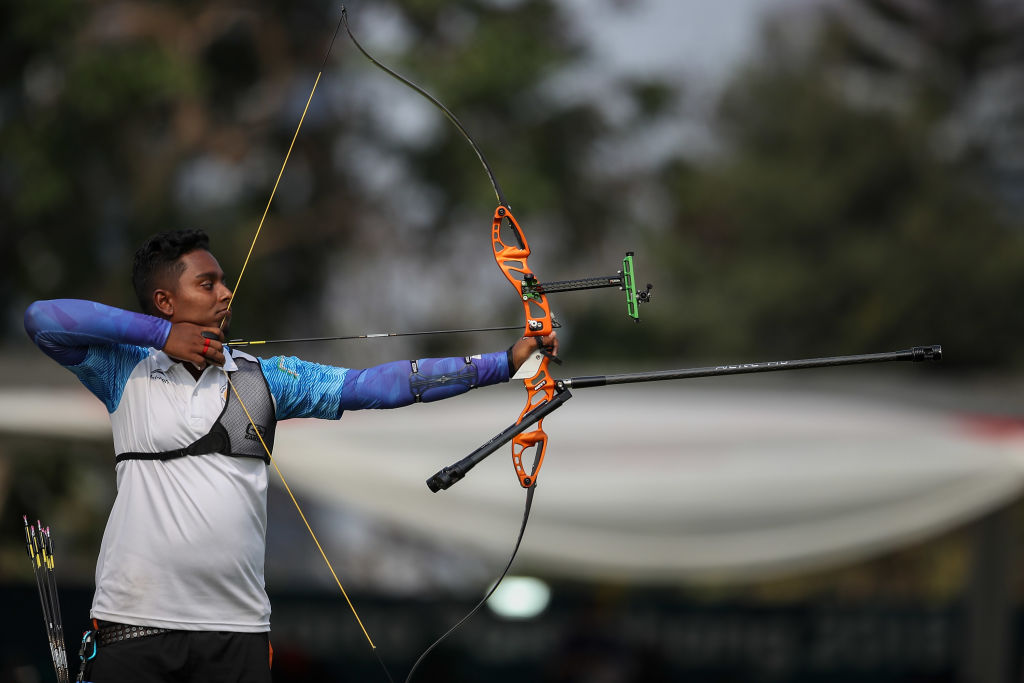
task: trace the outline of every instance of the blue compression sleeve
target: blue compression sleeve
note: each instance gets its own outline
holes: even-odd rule
[[[507,355],[504,351],[480,356],[399,361],[359,370],[309,363],[293,357],[276,357],[259,360],[277,404],[278,420],[296,417],[339,418],[344,410],[376,408],[397,408],[419,401],[428,402],[455,396],[476,387],[507,381],[509,377]]]
[[[64,366],[73,366],[82,362],[86,357],[90,346],[99,345],[124,344],[162,349],[170,332],[171,323],[163,319],[120,309],[89,301],[68,299],[33,302],[25,312],[24,321],[26,331],[35,344],[46,354]]]
[[[477,387],[507,381],[509,376],[506,352],[498,352],[480,356],[421,359],[417,361],[398,361],[363,370],[352,370],[346,379],[342,394],[341,409],[390,408],[408,405],[414,402],[429,402],[456,396]]]
[[[133,369],[148,353],[149,347],[162,348],[170,331],[171,323],[162,319],[131,312],[92,302],[79,300],[36,301],[25,311],[24,322],[26,331],[33,341],[42,351],[75,374],[82,383],[105,404],[109,412],[114,412],[119,404],[125,384]]]
[[[275,400],[277,420],[302,417],[336,419],[340,417],[339,403],[342,387],[349,369],[318,364],[302,360],[293,356],[277,356],[267,359],[259,358],[260,365]]]

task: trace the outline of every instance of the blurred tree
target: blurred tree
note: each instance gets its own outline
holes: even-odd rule
[[[257,10],[226,1],[195,4],[132,2],[104,5],[6,3],[0,7],[4,58],[0,73],[0,220],[5,226],[0,304],[8,315],[3,333],[18,336],[21,309],[34,297],[77,296],[133,308],[127,278],[132,250],[144,237],[158,230],[200,226],[207,230],[230,278],[237,275],[328,42],[338,7],[329,3],[272,3]],[[439,113],[365,62],[341,34],[305,121],[235,308],[235,332],[263,335],[367,331],[375,325],[461,325],[515,315],[515,303],[493,304],[506,291],[489,260],[486,237],[493,205],[488,183],[472,152]],[[543,246],[540,267],[570,255],[581,263],[612,228],[612,202],[584,171],[584,151],[601,136],[607,122],[591,104],[565,105],[544,88],[546,80],[583,53],[551,0],[432,2],[351,3],[353,29],[381,58],[426,86],[459,115],[487,151],[531,238]],[[564,276],[588,272],[582,264]]]
[[[273,156],[290,134],[292,111],[280,112],[290,92],[292,70],[308,73],[324,41],[305,40],[319,25],[319,17],[279,3],[260,14],[227,3],[179,4],[130,3],[87,5],[57,2],[40,5],[7,2],[2,10],[4,33],[0,143],[5,151],[0,172],[0,219],[4,224],[5,285],[0,293],[5,310],[20,309],[27,299],[44,296],[79,296],[131,307],[134,300],[127,285],[132,250],[145,236],[158,230],[204,225],[224,252],[232,253],[252,227],[274,173],[261,155]]]
[[[825,51],[848,97],[865,105],[886,108],[919,118],[931,127],[931,139],[940,158],[977,172],[977,181],[988,184],[1015,209],[1024,208],[1024,96],[1024,5],[1003,0],[960,0],[937,3],[921,3],[908,0],[862,0],[828,6],[825,22]]]
[[[1022,244],[1007,160],[1018,159],[1020,126],[1018,77],[1020,12],[992,3],[909,3],[898,0],[865,0],[824,8],[816,25],[787,14],[768,31],[763,51],[727,88],[716,123],[720,155],[695,162],[677,137],[685,91],[667,78],[621,78],[597,96],[573,97],[566,86],[589,57],[555,1],[411,0],[350,5],[353,29],[376,55],[431,91],[455,111],[485,150],[537,253],[532,263],[543,280],[611,272],[621,251],[637,248],[641,278],[656,283],[656,300],[639,329],[624,324],[620,305],[610,294],[568,295],[555,304],[566,316],[575,358],[783,355],[850,352],[941,341],[958,362],[995,368],[1024,323],[992,304],[1023,292]],[[126,274],[132,250],[143,237],[159,229],[204,226],[229,274],[237,274],[330,36],[337,9],[329,4],[272,3],[257,10],[224,3],[0,4],[0,136],[1,306],[7,314],[4,334],[19,336],[20,312],[33,297],[79,296],[132,307]],[[296,335],[501,322],[519,315],[484,246],[494,197],[476,159],[452,126],[430,105],[368,64],[341,36],[314,99],[235,308],[235,333]],[[991,110],[999,102],[998,128],[975,116]],[[783,27],[814,26],[804,43]],[[641,134],[659,153],[648,159],[636,143]],[[419,352],[441,351],[440,340],[425,341]]]
[[[1016,361],[1007,354],[1024,331],[1024,323],[1000,304],[1024,292],[1024,230],[1008,214],[1003,196],[976,181],[982,158],[974,154],[952,155],[935,142],[950,131],[953,96],[942,108],[920,72],[903,72],[906,83],[893,91],[903,106],[882,108],[873,98],[856,97],[844,75],[867,62],[864,51],[840,47],[857,45],[850,30],[828,13],[819,31],[797,40],[788,21],[780,20],[766,34],[764,49],[727,88],[716,123],[727,153],[699,168],[679,160],[664,167],[663,182],[673,189],[672,228],[655,239],[671,288],[688,293],[686,313],[655,331],[649,346],[666,355],[690,354],[732,358],[756,351],[757,358],[867,351],[938,342],[946,345],[949,360],[963,367],[1003,367]],[[974,41],[930,42],[938,63],[957,62],[956,49],[984,53],[984,34],[977,33]],[[874,8],[902,3],[864,2]],[[936,13],[946,4],[927,4]],[[930,34],[921,26],[921,41]]]

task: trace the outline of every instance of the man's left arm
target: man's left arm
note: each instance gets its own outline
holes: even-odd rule
[[[411,361],[396,361],[364,369],[349,369],[312,363],[293,357],[276,357],[259,360],[277,404],[278,420],[296,417],[314,417],[337,420],[345,410],[398,408],[417,402],[429,402],[460,395],[474,388],[508,381],[510,375],[508,351],[466,357],[428,358]]]

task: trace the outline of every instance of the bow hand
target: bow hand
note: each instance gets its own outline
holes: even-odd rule
[[[509,350],[510,368],[510,377],[515,378],[525,370],[524,364],[531,365],[545,356],[557,362],[558,344],[557,333],[553,331],[549,334],[541,337],[523,337],[514,344]],[[536,366],[532,371],[528,376],[535,374]]]

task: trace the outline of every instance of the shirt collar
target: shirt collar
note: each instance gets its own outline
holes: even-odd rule
[[[164,351],[154,349],[152,353],[155,359],[158,368],[166,372],[175,364],[180,362],[167,355]],[[233,358],[233,351],[225,344],[224,349],[225,362],[222,369],[229,372],[235,372],[238,368]]]

